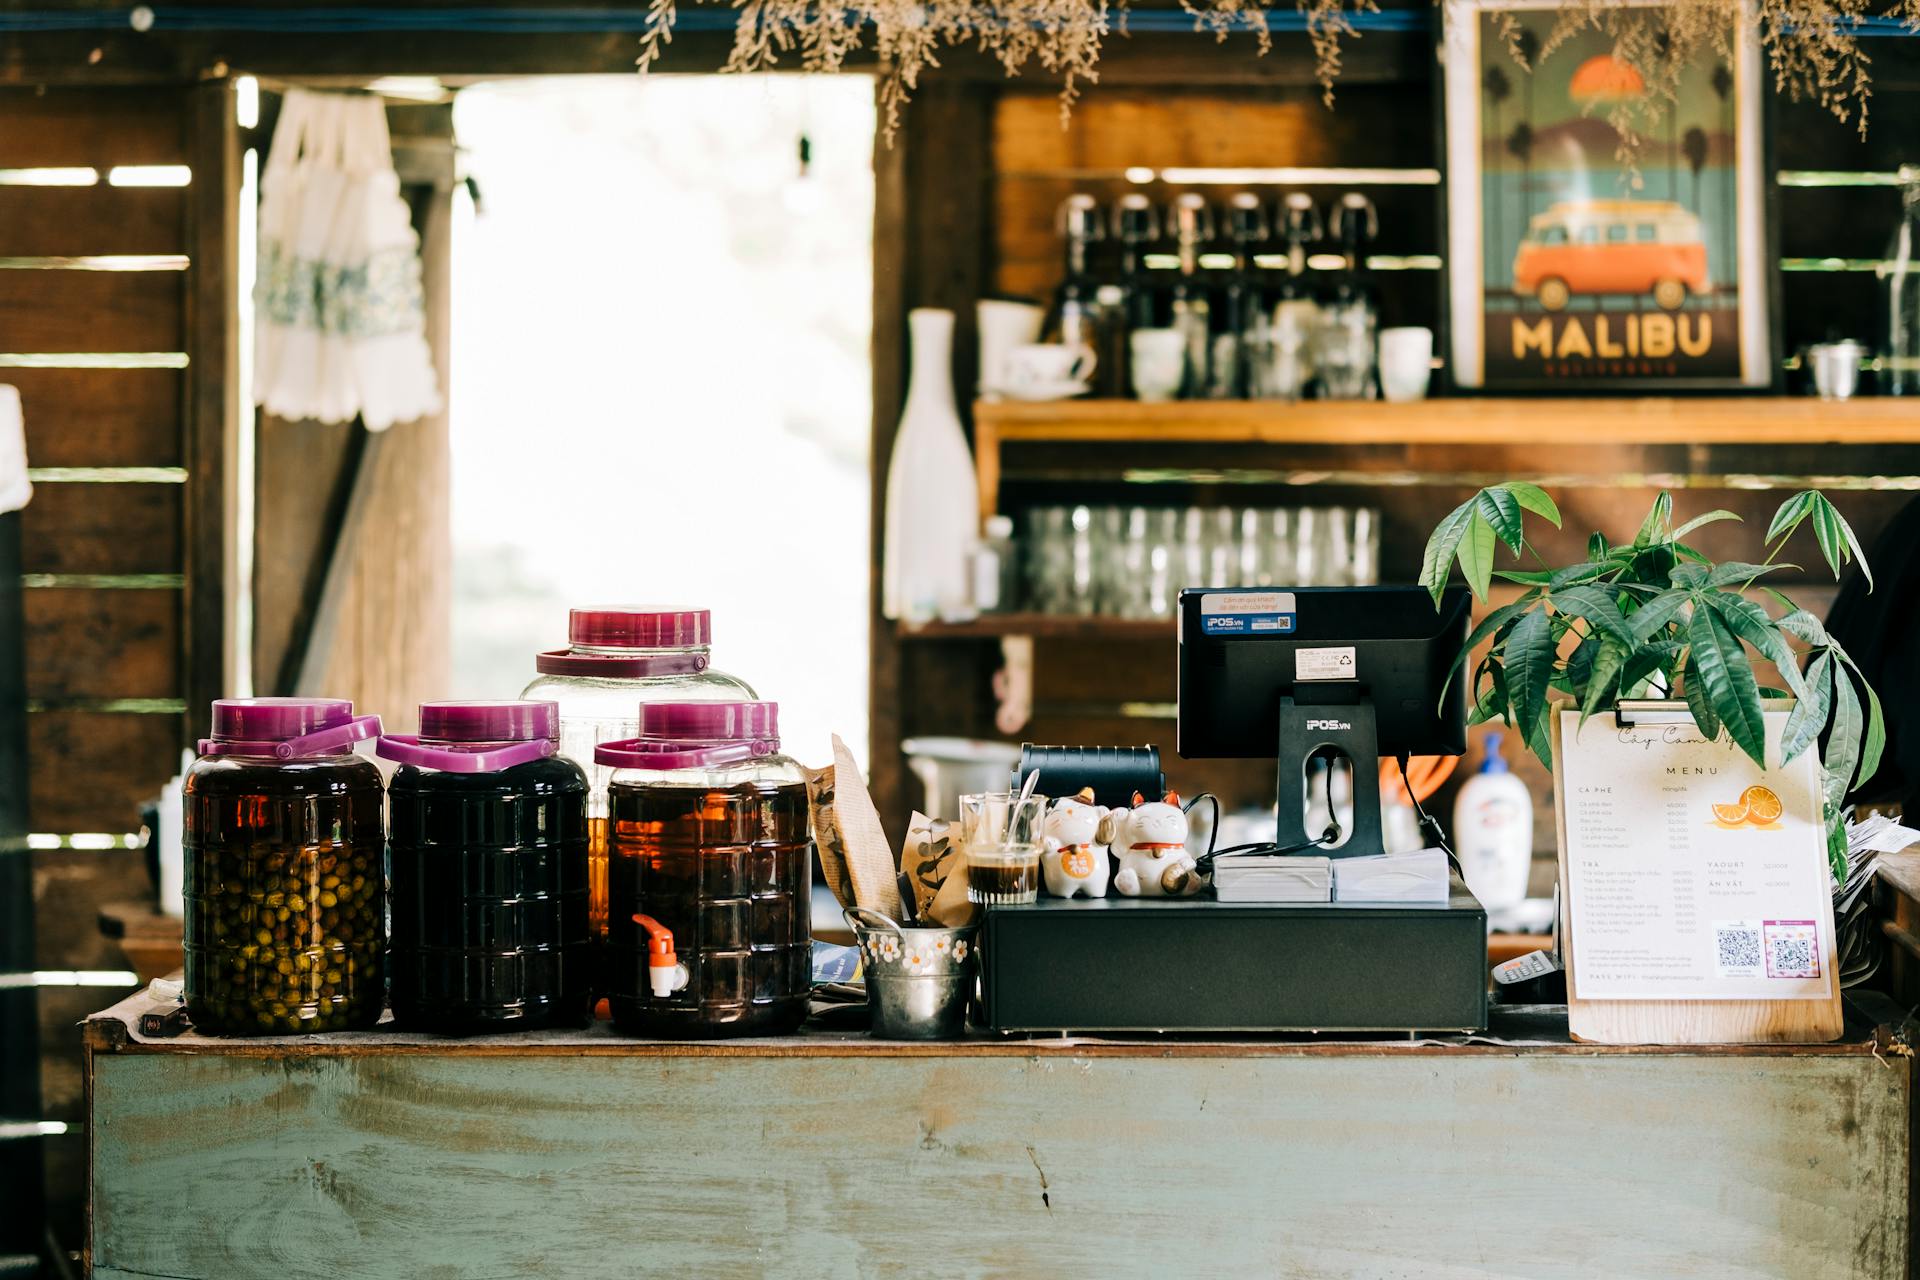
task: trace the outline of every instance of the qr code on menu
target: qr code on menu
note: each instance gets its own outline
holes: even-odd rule
[[[1762,975],[1762,932],[1758,921],[1722,921],[1715,924],[1714,932],[1716,949],[1715,968],[1718,977],[1757,977]]]
[[[1804,979],[1820,977],[1816,927],[1812,921],[1766,921],[1765,926],[1765,949],[1766,973],[1769,978]]]

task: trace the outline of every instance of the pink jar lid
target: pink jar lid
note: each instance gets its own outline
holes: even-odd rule
[[[710,610],[677,610],[635,606],[604,606],[569,610],[569,649],[542,652],[536,656],[535,668],[539,674],[608,679],[622,679],[695,675],[707,670],[710,659],[704,651],[711,641]],[[629,653],[596,653],[576,651],[581,648],[650,651]]]
[[[500,701],[441,701],[422,703],[419,709],[420,737],[423,741],[457,743],[493,743],[557,739],[560,733],[557,702],[538,700],[504,700]]]
[[[643,703],[639,709],[640,732],[636,738],[596,745],[595,763],[617,767],[665,770],[712,767],[776,754],[780,747],[777,703],[766,701],[735,701],[731,702],[671,702]]]
[[[642,606],[602,606],[569,610],[569,640],[572,645],[600,648],[663,649],[709,646],[711,640],[710,610],[673,610]]]
[[[212,736],[198,743],[202,755],[261,755],[284,759],[348,751],[352,743],[380,734],[380,718],[372,715],[355,717],[350,699],[266,697],[215,700],[212,705]]]
[[[558,706],[552,701],[511,700],[507,701],[440,701],[420,704],[420,735],[383,735],[376,750],[383,758],[434,770],[466,773],[493,772],[552,756],[556,752],[559,728]]]
[[[779,740],[778,704],[771,701],[665,702],[641,703],[638,712],[638,739],[683,742],[724,742],[769,739],[777,746]]]

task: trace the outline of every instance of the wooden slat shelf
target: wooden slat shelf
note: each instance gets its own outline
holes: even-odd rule
[[[1458,397],[1399,404],[1376,401],[1191,401],[1151,404],[1127,400],[981,401],[974,405],[975,452],[983,516],[997,509],[1002,447],[1008,442],[1326,445],[1540,445],[1548,433],[1557,442],[1595,445],[1722,444],[1783,445],[1834,444],[1920,444],[1920,400],[1869,397],[1831,403],[1811,397],[1757,396],[1744,397],[1524,398]]]

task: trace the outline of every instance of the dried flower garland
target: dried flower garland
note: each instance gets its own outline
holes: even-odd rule
[[[1528,71],[1581,29],[1598,29],[1614,39],[1614,58],[1638,74],[1647,92],[1617,96],[1606,117],[1629,147],[1675,99],[1682,70],[1704,55],[1731,60],[1734,31],[1742,17],[1751,21],[1779,91],[1796,100],[1810,100],[1865,132],[1871,88],[1868,56],[1857,42],[1862,24],[1894,21],[1920,31],[1920,0],[1676,0],[1658,5],[1623,0],[1568,0],[1547,37],[1540,42],[1510,17],[1500,25],[1510,54]],[[794,53],[806,72],[834,72],[868,39],[884,70],[880,93],[888,136],[897,128],[901,108],[942,49],[971,47],[993,55],[1012,76],[1032,62],[1061,77],[1063,118],[1085,83],[1097,81],[1101,43],[1111,30],[1126,31],[1127,0],[851,0],[826,5],[814,0],[732,0],[739,14],[725,71],[766,71]],[[1295,0],[1315,56],[1315,76],[1329,105],[1341,69],[1342,41],[1356,36],[1353,14],[1379,11],[1375,0]],[[1253,0],[1180,0],[1197,27],[1223,41],[1235,29],[1253,32],[1262,55],[1270,49],[1269,6]],[[677,0],[651,0],[638,65],[648,68],[671,43]]]

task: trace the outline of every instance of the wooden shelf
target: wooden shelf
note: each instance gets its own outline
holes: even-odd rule
[[[1397,405],[1381,401],[1192,401],[1152,404],[1126,400],[980,401],[974,407],[976,464],[983,517],[997,509],[1002,449],[1007,442],[1054,442],[1321,445],[1539,445],[1548,433],[1555,441],[1596,445],[1699,444],[1805,445],[1810,444],[1920,444],[1920,400],[1870,397],[1835,403],[1804,397],[1754,395],[1745,397],[1496,398],[1460,396]]]
[[[1113,640],[1174,641],[1175,625],[1172,619],[1128,619],[1105,616],[1086,616],[1015,613],[982,616],[968,622],[935,622],[916,627],[901,623],[896,630],[902,641],[965,639],[994,639],[1011,636]]]

